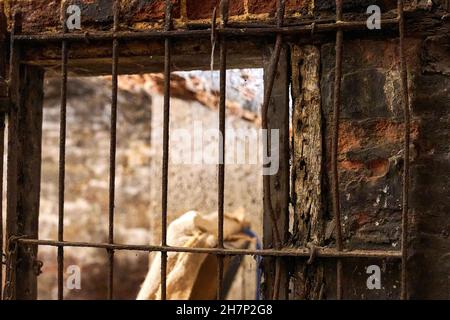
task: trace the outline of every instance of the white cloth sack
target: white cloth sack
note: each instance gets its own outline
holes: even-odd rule
[[[217,259],[216,255],[169,252],[167,262],[167,300],[202,300],[215,299],[217,288]],[[167,231],[167,241],[169,246],[195,248],[217,248],[217,213],[205,215],[194,211],[185,214],[170,224]],[[239,249],[248,248],[254,240],[242,232],[249,226],[244,217],[242,210],[232,214],[226,214],[224,218],[224,235],[225,247]],[[162,297],[160,287],[161,283],[161,253],[154,253],[148,274],[137,297],[138,300],[158,300]],[[229,262],[229,258],[225,258],[225,271]]]

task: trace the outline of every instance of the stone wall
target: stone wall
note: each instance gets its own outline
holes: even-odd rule
[[[401,250],[402,175],[404,166],[403,151],[403,138],[404,130],[398,55],[398,40],[347,40],[344,45],[341,119],[339,147],[340,195],[344,245],[346,249]],[[409,38],[406,43],[412,116],[411,137],[411,177],[409,247],[408,267],[411,298],[449,298],[449,222],[450,202],[448,189],[450,184],[449,166],[449,75],[449,38],[445,35],[422,38]],[[333,42],[316,47],[302,47],[293,51],[293,61],[302,61],[294,75],[303,81],[293,83],[295,89],[294,134],[294,183],[295,216],[294,241],[300,245],[312,242],[318,245],[334,245],[335,220],[332,210],[330,185],[331,167],[330,160],[335,54]],[[400,281],[399,264],[392,261],[352,260],[345,263],[345,297],[352,299],[391,299],[399,296]],[[335,268],[332,262],[318,263],[315,267],[296,266],[298,273],[294,278],[296,297],[316,298],[323,282],[328,299],[335,296]],[[383,267],[382,290],[367,290],[365,268],[373,264]],[[309,190],[319,182],[308,177],[309,173],[321,179],[323,195],[315,193],[306,194],[304,190]],[[311,128],[317,123],[321,124],[323,132],[323,151],[319,141],[304,140],[305,135],[309,140],[321,133]],[[322,169],[315,167],[317,152],[326,159]],[[317,64],[320,60],[320,75],[315,77],[313,61]],[[318,151],[311,154],[313,141]],[[305,195],[312,196],[310,200],[302,199]]]
[[[412,107],[414,116],[418,121],[418,134],[414,143],[415,157],[412,168],[412,193],[411,200],[414,220],[416,227],[413,256],[411,268],[414,272],[412,297],[420,299],[450,299],[450,167],[450,36],[444,34],[431,36],[424,39],[421,45],[421,58],[418,72],[413,84],[414,92]]]
[[[115,237],[116,243],[143,245],[160,244],[161,220],[162,117],[163,97],[158,93],[161,89],[158,84],[159,75],[120,77],[118,124]],[[67,137],[65,213],[65,241],[107,242],[108,236],[109,141],[111,91],[110,78],[74,78],[69,81]],[[46,91],[44,112],[42,182],[39,234],[41,239],[57,239],[59,131],[59,81],[50,79],[46,83]],[[174,164],[171,160],[169,174],[169,222],[188,211],[195,210],[208,213],[217,210],[217,178],[215,165]],[[243,208],[253,228],[258,234],[262,233],[262,177],[259,165],[227,165],[226,175],[225,208],[227,212]],[[77,248],[65,248],[65,268],[74,264],[81,268],[82,276],[81,290],[65,290],[65,299],[105,299],[107,287],[107,255],[105,250]],[[193,130],[193,126],[201,122],[206,129],[218,128],[218,118],[215,106],[200,103],[181,77],[174,76],[173,87],[171,130],[182,129]],[[148,270],[148,254],[140,252],[116,252],[115,299],[134,299]],[[38,256],[44,263],[43,273],[39,278],[39,299],[56,299],[56,252],[55,248],[41,247]],[[230,297],[240,298],[255,298],[255,261],[249,256],[237,277]],[[258,125],[241,118],[231,108],[227,122],[230,128],[247,129],[257,129]],[[245,77],[251,83],[263,83],[258,72],[242,73],[237,71],[232,78]],[[172,143],[171,154],[183,151],[183,145]],[[203,147],[210,148],[219,142],[211,137]],[[208,82],[211,78],[205,74],[203,79],[191,80],[197,83]],[[211,91],[203,91],[198,87],[196,94],[213,95]],[[229,102],[230,107],[237,103],[237,94]]]

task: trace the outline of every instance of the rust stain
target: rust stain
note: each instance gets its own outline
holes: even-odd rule
[[[377,159],[372,161],[370,161],[367,165],[367,167],[370,171],[372,179],[373,178],[380,178],[386,176],[389,171],[390,167],[390,163],[388,159]]]

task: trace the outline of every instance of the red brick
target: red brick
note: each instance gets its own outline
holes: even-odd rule
[[[129,17],[132,22],[142,22],[156,20],[160,20],[164,18],[165,14],[165,0],[155,0],[151,1],[145,0],[137,0],[133,1],[127,1],[123,4],[122,9],[124,16]],[[173,18],[176,19],[180,18],[181,14],[180,5],[180,0],[171,0],[174,5],[173,10]]]
[[[23,32],[34,33],[42,31],[49,27],[56,27],[61,25],[60,20],[60,13],[61,0],[42,0],[28,1],[12,0],[8,2],[9,6],[9,20],[12,21],[12,14],[17,11],[22,12],[22,22]]]
[[[287,0],[286,3],[286,12],[291,14],[294,13],[307,13],[309,5],[311,1],[309,0]]]
[[[230,0],[229,4],[230,8],[229,7],[230,12],[230,16],[233,16],[242,15],[245,13],[244,0]]]
[[[130,0],[121,2],[119,18],[121,24],[131,24],[137,22],[142,22],[160,20],[164,18],[165,14],[165,0]],[[112,1],[104,0],[66,0],[67,3],[79,5],[82,12],[82,25],[91,25],[95,24],[110,25],[113,19],[113,14]],[[173,14],[173,18],[180,18],[180,0],[173,0],[174,5]]]
[[[258,14],[269,13],[270,15],[274,15],[276,11],[277,4],[277,0],[248,0],[248,5],[249,13],[252,14]]]
[[[186,6],[187,8],[187,16],[189,20],[210,19],[215,6],[219,7],[220,0],[187,0]],[[232,16],[241,15],[245,13],[244,0],[229,0],[229,15]]]
[[[277,0],[249,0],[248,5],[249,9],[249,13],[254,14],[268,14],[271,16],[275,16],[277,8]],[[286,0],[286,12],[289,13],[304,12],[308,7],[308,3],[311,1],[305,0]]]

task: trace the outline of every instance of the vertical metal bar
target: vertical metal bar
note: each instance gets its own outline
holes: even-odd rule
[[[10,95],[12,104],[8,114],[8,144],[7,205],[7,227],[8,249],[9,256],[7,268],[6,296],[11,299],[33,300],[37,298],[37,286],[36,265],[37,245],[25,247],[17,245],[14,240],[23,235],[34,238],[38,238],[38,226],[41,162],[43,90],[43,79],[44,73],[41,68],[27,65],[19,65],[20,57],[20,47],[14,42],[13,58],[10,73]],[[14,33],[20,32],[20,14],[15,14]]]
[[[60,127],[59,156],[59,175],[58,198],[58,241],[64,241],[64,207],[65,199],[64,201],[65,189],[65,170],[66,148],[66,121],[67,99],[67,81],[68,45],[67,40],[62,40],[61,59],[61,84],[60,107]],[[64,247],[59,246],[57,252],[57,262],[58,300],[63,300],[64,295],[63,284],[64,252]],[[61,18],[63,33],[67,32],[66,19],[66,11],[64,6],[61,13]]]
[[[113,39],[112,73],[112,92],[111,115],[110,159],[110,171],[109,194],[109,238],[108,240],[110,244],[114,244],[114,225],[115,203],[115,187],[116,165],[117,130],[117,107],[118,85],[118,65],[119,43],[117,39]],[[108,250],[108,260],[109,264],[108,279],[108,299],[112,300],[114,293],[114,250]],[[113,6],[113,13],[114,17],[113,32],[116,33],[119,28],[119,9],[120,11],[119,1],[115,0]]]
[[[219,110],[219,130],[220,134],[219,139],[219,154],[218,177],[218,247],[223,250],[224,246],[224,202],[225,180],[225,158],[226,148],[225,144],[226,138],[225,126],[226,118],[226,82],[227,60],[227,44],[224,36],[220,36],[220,87]],[[223,255],[218,255],[218,277],[217,296],[218,300],[224,299],[223,292],[224,263],[224,259]],[[229,0],[222,0],[221,5],[222,23],[222,27],[225,27],[228,21]]]
[[[40,265],[36,259],[38,246],[36,244],[29,246],[21,246],[15,241],[22,237],[38,238],[38,220],[39,216],[42,146],[42,122],[44,70],[36,66],[22,65],[19,79],[15,83],[20,86],[12,89],[19,93],[20,97],[14,107],[14,111],[10,110],[8,121],[12,125],[8,127],[8,139],[10,139],[8,146],[8,157],[11,145],[17,149],[15,155],[8,159],[8,192],[13,191],[16,195],[8,197],[8,219],[7,218],[9,251],[15,257],[9,260],[9,269],[13,271],[14,276],[8,278],[14,292],[13,299],[24,300],[37,300],[37,272]],[[16,200],[16,204],[10,204],[9,200]]]
[[[271,136],[269,132],[268,117],[268,112],[279,62],[282,48],[283,40],[282,35],[277,34],[275,46],[268,68],[268,74],[265,91],[264,100],[262,108],[262,129],[266,130],[267,138],[267,143],[266,150],[263,151],[268,154],[271,149]],[[281,237],[278,225],[278,216],[274,213],[272,200],[271,187],[271,177],[268,175],[264,175],[263,178],[264,200],[265,204],[264,206],[269,212],[273,231],[274,243],[277,250],[281,248],[283,239]],[[275,275],[273,285],[272,299],[275,300],[279,299],[281,280],[281,272],[282,262],[280,258],[275,258]],[[282,27],[284,23],[285,4],[285,0],[277,0],[277,26]]]
[[[268,111],[273,88],[282,48],[282,44],[283,40],[281,35],[277,35],[275,46],[268,69],[268,79],[266,84],[264,100],[262,108],[262,129],[268,131]],[[273,211],[273,206],[271,196],[270,176],[264,175],[263,179],[264,189],[264,200],[269,211],[273,226],[275,242],[275,246],[279,249],[282,241],[275,214]],[[278,27],[281,27],[283,24],[285,1],[278,1]],[[267,131],[268,138],[267,141],[267,150],[264,151],[268,153],[270,149],[270,136]]]
[[[2,300],[3,294],[2,296],[3,290],[2,292],[3,280],[3,247],[4,243],[3,238],[3,184],[4,159],[4,143],[5,121],[5,114],[1,112],[0,117],[0,180],[1,178],[0,185],[0,195],[1,199],[0,204],[0,300]]]
[[[4,141],[5,119],[5,113],[0,111],[0,169],[0,216],[0,300],[2,300],[3,294],[3,262],[4,254],[3,247],[4,243],[3,224],[3,183],[4,161]],[[0,5],[0,75],[0,86],[3,86],[0,89],[0,98],[4,98],[7,97],[6,70],[6,51],[7,53],[6,44],[7,24],[6,20],[6,16],[4,12],[4,5],[3,1]]]
[[[169,38],[165,38],[165,51],[164,74],[164,117],[163,140],[163,161],[162,184],[162,203],[161,242],[162,246],[167,246],[167,220],[168,198],[168,178],[169,156],[170,120],[170,88],[171,66],[171,42]],[[161,252],[161,300],[167,300],[167,252]],[[172,0],[166,0],[165,25],[165,31],[169,31],[171,28],[172,12]]]
[[[338,251],[343,251],[342,230],[341,219],[340,202],[338,160],[339,130],[339,123],[341,104],[341,93],[342,71],[343,39],[343,33],[342,29],[338,29],[336,36],[336,63],[335,70],[334,93],[333,121],[332,152],[331,158],[332,170],[332,195],[333,211],[335,215],[336,223],[336,242]],[[343,267],[341,259],[337,259],[337,299],[340,300],[343,298]],[[342,10],[342,0],[336,0],[336,23],[342,22],[343,13]]]
[[[1,95],[5,95],[7,90],[10,102],[8,112],[8,170],[7,177],[8,184],[7,191],[7,247],[8,261],[6,269],[5,298],[10,299],[37,299],[37,277],[33,269],[38,246],[34,245],[27,248],[19,247],[13,240],[22,235],[38,237],[38,222],[39,206],[41,151],[43,84],[43,73],[41,69],[34,67],[24,66],[20,69],[20,51],[14,37],[21,32],[22,22],[21,12],[14,12],[10,37],[10,62],[8,87],[3,87]],[[5,114],[1,114],[1,161],[1,176],[3,176],[4,120]],[[3,40],[6,22],[2,3],[1,14],[1,35]],[[2,55],[0,65],[2,79],[6,73],[5,55]],[[5,43],[2,42],[2,53],[6,53]],[[3,191],[1,185],[0,196]]]
[[[400,60],[401,74],[402,94],[404,113],[404,123],[405,127],[404,138],[404,164],[402,206],[402,244],[401,248],[402,254],[401,277],[401,300],[408,300],[407,275],[408,243],[408,224],[409,202],[410,169],[410,143],[411,139],[410,132],[411,125],[410,104],[408,88],[408,82],[407,65],[405,53],[405,32],[404,9],[403,0],[398,0],[399,31],[400,41]]]
[[[17,164],[18,152],[17,139],[13,139],[12,133],[17,131],[18,88],[19,76],[19,69],[18,56],[20,56],[20,51],[15,41],[15,35],[21,32],[22,26],[22,17],[20,12],[14,12],[10,36],[10,49],[8,79],[8,94],[11,104],[8,116],[8,147],[7,170],[7,217],[6,225],[7,251],[9,251],[11,243],[10,242],[11,237],[17,235],[18,229],[17,220],[17,200],[18,194],[16,177],[18,171]],[[16,298],[16,268],[17,254],[15,253],[9,254],[5,272],[6,279],[5,280],[4,299],[10,300]]]

